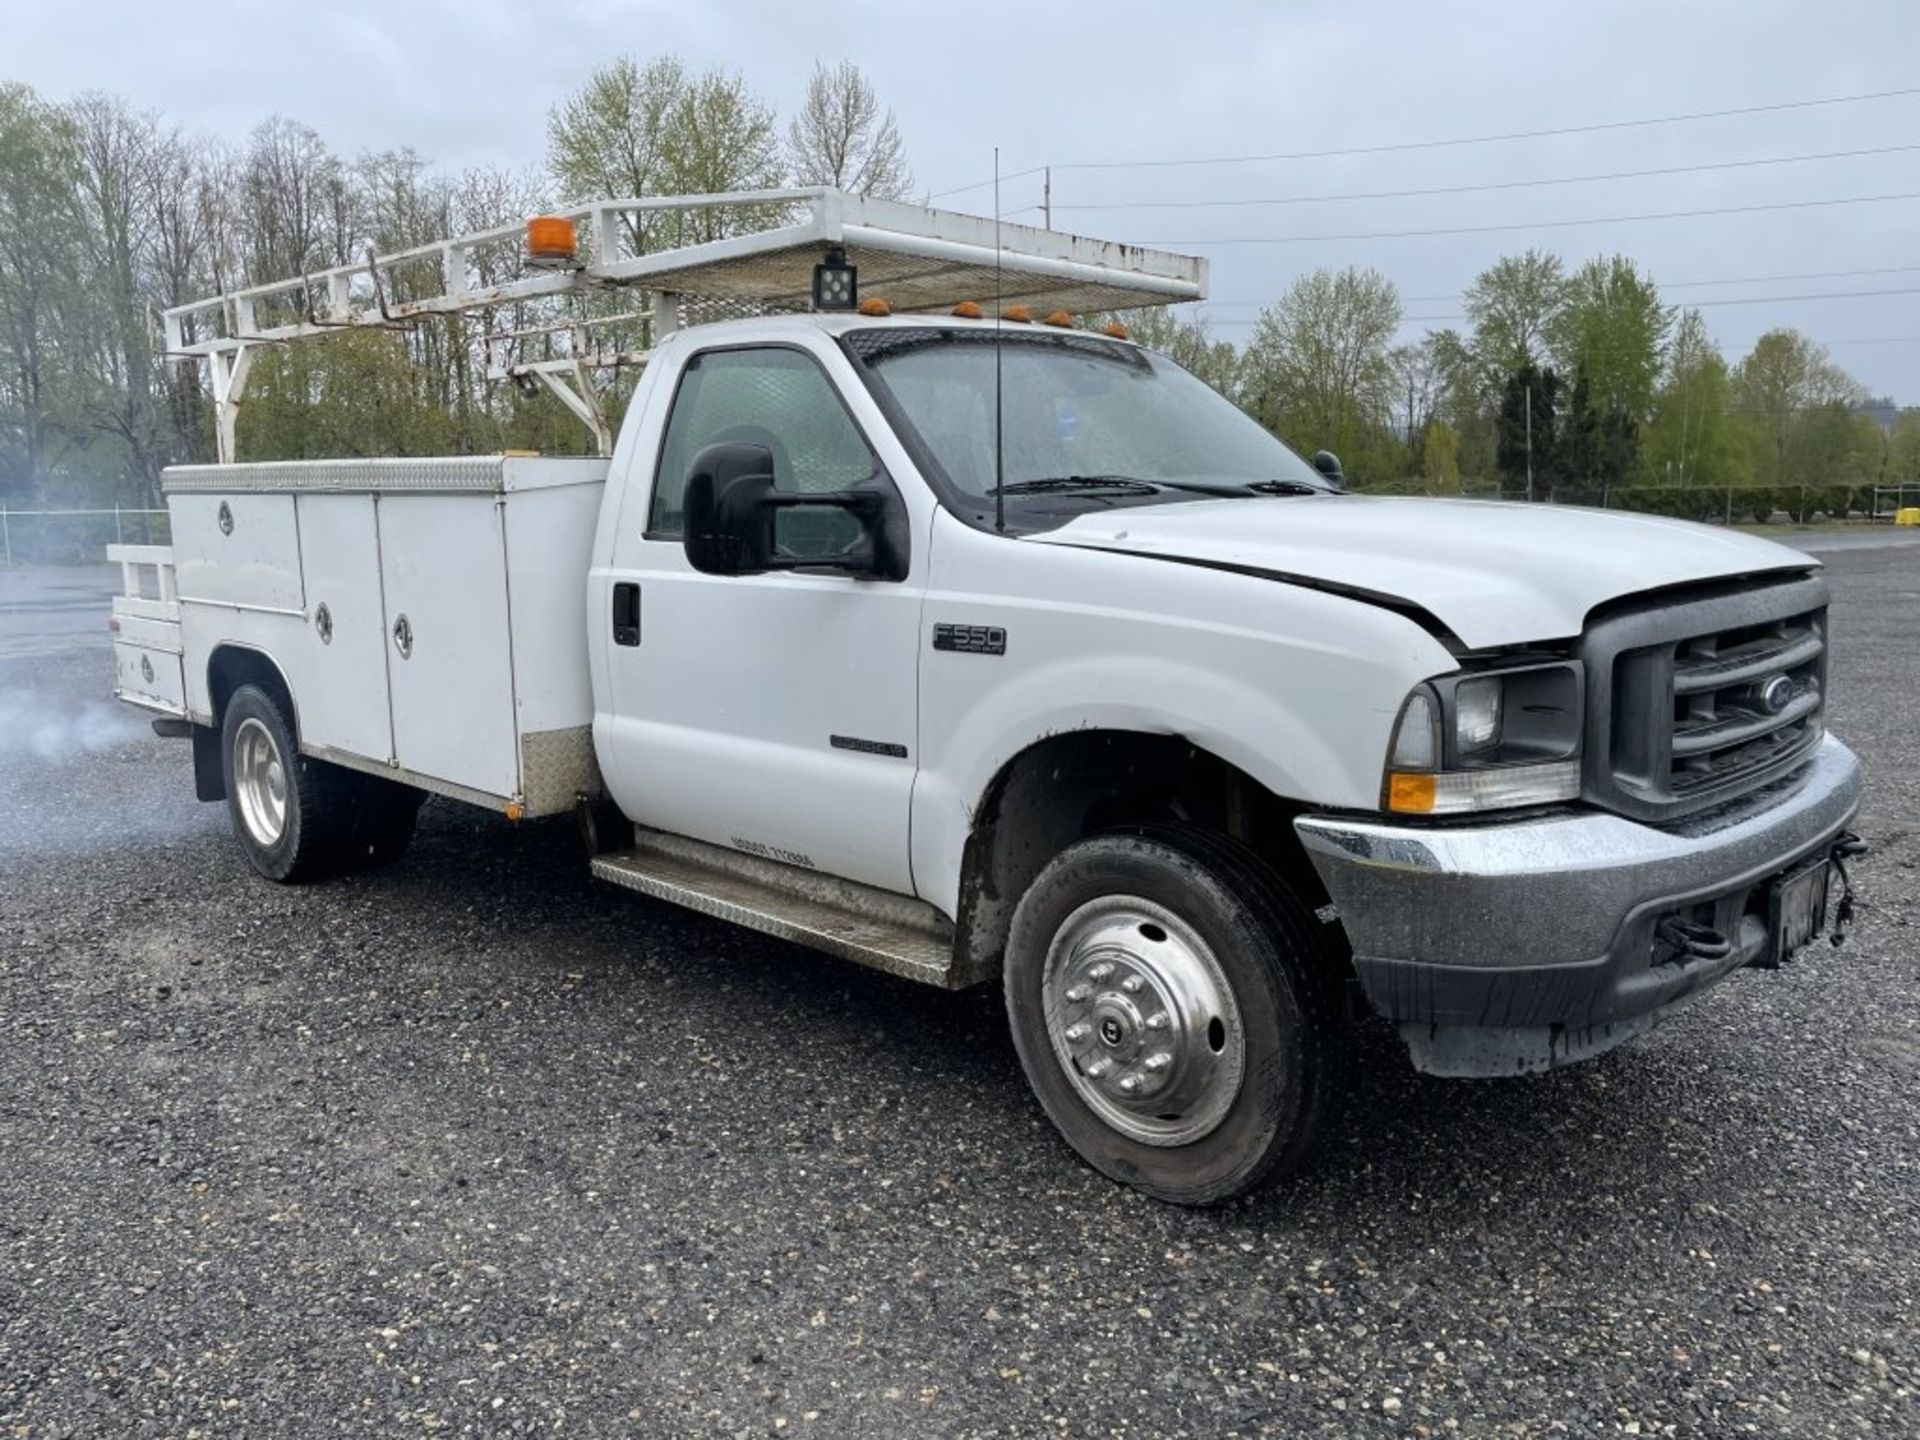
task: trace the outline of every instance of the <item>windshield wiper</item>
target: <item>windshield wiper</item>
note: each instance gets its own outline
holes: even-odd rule
[[[1068,475],[1015,481],[987,490],[988,495],[1001,494],[1011,495],[1026,494],[1086,492],[1121,492],[1144,495],[1157,493],[1162,487],[1156,482],[1115,475]]]

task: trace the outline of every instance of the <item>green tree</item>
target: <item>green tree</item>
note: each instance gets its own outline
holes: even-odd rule
[[[1261,313],[1246,355],[1242,399],[1256,418],[1305,454],[1324,448],[1338,452],[1356,484],[1393,477],[1400,471],[1404,449],[1393,438],[1389,422],[1393,390],[1392,343],[1402,312],[1395,285],[1375,269],[1321,269],[1297,279],[1280,300]]]
[[[1495,393],[1516,370],[1546,358],[1548,332],[1564,304],[1567,284],[1559,256],[1531,249],[1520,255],[1503,257],[1481,273],[1463,294],[1464,307],[1471,326],[1470,348],[1487,391]]]
[[[1434,420],[1426,425],[1423,439],[1422,472],[1431,490],[1441,494],[1458,494],[1462,488],[1459,464],[1459,443],[1457,433],[1444,421]]]
[[[1649,416],[1662,369],[1667,338],[1673,324],[1672,312],[1662,304],[1653,281],[1624,256],[1597,258],[1582,266],[1566,284],[1563,303],[1547,324],[1547,339],[1555,361],[1563,373],[1585,371],[1594,410],[1603,415],[1619,414],[1637,424]]]
[[[1909,407],[1899,411],[1889,437],[1885,483],[1911,486],[1920,484],[1920,409]]]
[[[1508,377],[1503,387],[1497,422],[1496,462],[1504,492],[1524,499],[1545,496],[1559,467],[1557,413],[1559,382],[1556,372],[1525,362]]]
[[[1734,372],[1734,398],[1757,478],[1762,483],[1785,486],[1815,483],[1802,468],[1818,458],[1830,461],[1834,452],[1831,427],[1820,419],[1821,412],[1836,406],[1844,411],[1865,398],[1864,387],[1832,363],[1825,349],[1794,329],[1782,328],[1764,333]],[[1810,427],[1824,431],[1818,441],[1807,438]]]
[[[1603,499],[1606,484],[1602,463],[1603,429],[1601,417],[1594,411],[1590,384],[1585,368],[1576,369],[1564,416],[1560,420],[1552,470],[1553,487],[1557,491],[1564,490],[1566,499],[1579,502]]]
[[[778,188],[785,174],[771,109],[751,94],[740,78],[718,70],[695,76],[672,55],[651,61],[643,68],[624,55],[593,73],[581,88],[549,113],[549,168],[564,199],[717,193]],[[742,206],[635,214],[624,217],[630,243],[641,253],[677,244],[704,242],[779,222],[777,207]]]
[[[1732,382],[1727,364],[1707,334],[1700,312],[1691,308],[1681,314],[1670,345],[1665,379],[1654,400],[1652,420],[1643,433],[1641,476],[1644,483],[1654,485],[1735,486],[1751,480],[1751,460],[1740,440],[1732,412]]]

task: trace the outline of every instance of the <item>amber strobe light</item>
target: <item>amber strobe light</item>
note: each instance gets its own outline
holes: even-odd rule
[[[526,247],[529,258],[537,262],[564,263],[573,261],[577,257],[578,246],[574,224],[571,219],[560,216],[535,216],[528,221],[526,227]]]

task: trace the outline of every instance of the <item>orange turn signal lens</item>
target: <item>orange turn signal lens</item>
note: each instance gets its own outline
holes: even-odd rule
[[[857,308],[859,314],[870,317],[886,317],[891,315],[891,307],[889,302],[882,298],[876,297],[869,297],[859,301]]]
[[[1052,326],[1067,328],[1071,328],[1073,324],[1072,316],[1063,309],[1057,309],[1044,317],[1043,323]]]
[[[526,242],[529,255],[536,259],[565,260],[574,258],[579,250],[573,220],[559,216],[538,216],[530,219],[526,227]]]
[[[975,302],[970,300],[960,302],[954,306],[951,312],[956,318],[980,319],[984,315],[981,306]]]
[[[1388,784],[1388,809],[1398,813],[1431,814],[1435,807],[1437,786],[1435,775],[1428,773],[1391,772]]]
[[[1104,327],[1102,333],[1107,336],[1119,340],[1126,340],[1130,337],[1126,326],[1115,320]]]
[[[1020,323],[1030,323],[1032,319],[1031,311],[1028,306],[1014,305],[1003,308],[1001,316],[1004,320]]]

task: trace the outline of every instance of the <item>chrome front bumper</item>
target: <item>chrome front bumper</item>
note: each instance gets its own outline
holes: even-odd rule
[[[1859,761],[1829,735],[1802,769],[1735,803],[1665,827],[1594,812],[1467,826],[1421,827],[1309,814],[1294,822],[1351,941],[1357,978],[1374,1008],[1399,1025],[1418,1067],[1436,1075],[1499,1075],[1542,1069],[1594,1055],[1648,1028],[1672,1007],[1736,968],[1762,957],[1771,940],[1748,900],[1763,883],[1833,843],[1858,808],[1863,781]],[[1655,926],[1664,916],[1709,905],[1734,949],[1723,958],[1656,964]]]

